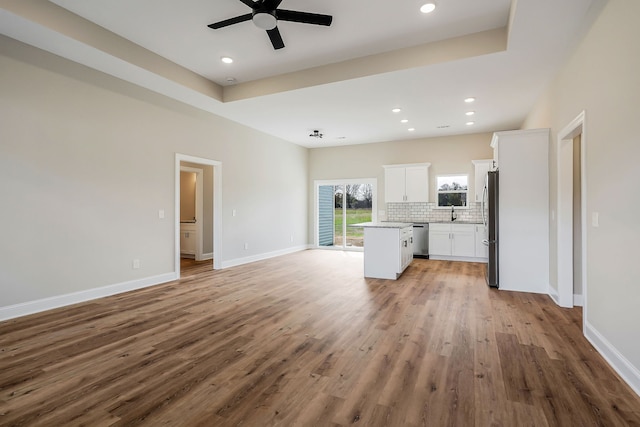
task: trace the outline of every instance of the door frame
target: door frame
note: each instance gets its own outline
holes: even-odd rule
[[[195,209],[196,215],[196,245],[195,260],[200,262],[203,258],[203,225],[204,221],[203,208],[203,182],[204,170],[202,169],[185,166],[180,165],[180,172],[191,172],[196,174],[196,189],[195,193],[196,203]]]
[[[557,260],[557,275],[558,297],[557,302],[560,306],[570,308],[574,306],[573,281],[573,242],[573,150],[574,140],[579,134],[581,138],[581,149],[580,155],[581,177],[581,230],[582,240],[581,249],[583,309],[583,319],[586,319],[587,303],[587,275],[586,271],[587,237],[587,169],[586,159],[587,153],[587,139],[586,112],[582,111],[577,117],[558,133],[557,140]]]
[[[356,184],[370,184],[372,187],[372,221],[377,222],[377,178],[363,178],[361,179],[346,179],[324,180],[314,180],[314,247],[318,249],[333,250],[363,251],[363,248],[350,248],[345,245],[346,240],[341,247],[327,247],[319,246],[319,207],[318,203],[319,189],[320,186],[328,185],[337,186],[335,185]],[[343,238],[346,234],[346,221],[343,220]]]
[[[187,162],[197,164],[213,166],[213,250],[214,255],[213,264],[213,269],[222,269],[222,211],[222,162],[210,159],[183,154],[179,153],[175,153],[174,176],[174,205],[175,209],[174,218],[174,269],[177,277],[180,278],[180,178],[181,162]]]

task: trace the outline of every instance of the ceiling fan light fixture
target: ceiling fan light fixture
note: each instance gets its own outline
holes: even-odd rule
[[[257,12],[253,14],[252,20],[255,26],[261,29],[266,30],[270,30],[274,29],[277,25],[277,20],[275,16],[267,11],[260,11],[262,12]]]
[[[233,63],[233,59],[229,57],[225,56],[224,56],[220,58],[222,62],[226,64],[229,64]]]
[[[424,14],[427,14],[432,12],[435,10],[436,6],[434,2],[428,2],[426,3],[420,7],[420,11]]]

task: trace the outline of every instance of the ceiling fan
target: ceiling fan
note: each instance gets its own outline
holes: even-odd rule
[[[251,13],[224,20],[208,25],[209,28],[218,29],[234,24],[251,20],[259,28],[266,30],[274,49],[280,49],[285,46],[277,26],[278,21],[286,21],[318,25],[330,26],[332,22],[332,16],[312,13],[279,9],[277,8],[283,0],[239,0],[252,9]]]

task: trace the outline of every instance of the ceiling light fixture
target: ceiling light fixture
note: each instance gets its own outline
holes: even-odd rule
[[[475,111],[469,111],[465,113],[467,116],[473,116],[475,113]]]
[[[415,131],[415,128],[409,128],[408,131],[411,132]]]
[[[392,111],[394,113],[398,113],[402,111],[401,109],[396,107],[397,108],[393,108]]]
[[[401,123],[405,124],[403,123],[408,123],[408,119],[403,119],[402,118]]]
[[[321,139],[323,138],[323,134],[318,130],[313,130],[311,134],[308,136],[314,138]]]
[[[434,2],[427,2],[427,3],[420,7],[420,11],[424,14],[427,14],[432,12],[435,10],[436,6]]]
[[[233,63],[233,59],[230,57],[224,56],[220,58],[222,62],[226,64],[230,64]]]
[[[464,100],[465,103],[471,103],[475,101],[476,99],[473,97],[469,97]]]
[[[275,28],[277,24],[277,20],[275,16],[273,11],[267,11],[263,11],[257,12],[253,15],[252,20],[255,26],[261,29],[266,30],[271,30]]]
[[[471,121],[470,121],[466,123],[467,126],[471,126],[475,124],[475,122]]]

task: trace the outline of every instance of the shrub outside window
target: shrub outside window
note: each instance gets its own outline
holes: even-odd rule
[[[468,175],[445,175],[436,177],[437,187],[437,207],[462,206],[467,207],[468,183]]]

